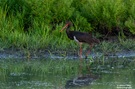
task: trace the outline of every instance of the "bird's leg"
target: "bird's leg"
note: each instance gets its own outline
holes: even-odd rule
[[[79,53],[79,57],[82,58],[82,43],[79,43],[80,48]]]
[[[86,60],[91,51],[93,46],[93,43],[92,45],[91,43],[90,48],[87,52],[85,58]]]
[[[89,64],[88,64],[86,59],[87,59],[88,54],[91,52],[93,45],[92,43],[90,46],[90,49],[87,51],[85,59],[87,65],[86,66],[89,72],[90,73],[91,73],[90,70]]]

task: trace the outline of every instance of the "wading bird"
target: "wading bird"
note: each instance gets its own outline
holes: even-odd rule
[[[81,77],[82,69],[82,43],[86,43],[90,45],[90,48],[86,54],[85,60],[86,58],[87,60],[87,57],[90,52],[92,48],[95,43],[99,43],[100,41],[98,39],[91,37],[93,36],[89,33],[82,32],[78,31],[70,31],[70,27],[72,26],[72,22],[68,21],[65,26],[61,29],[61,33],[66,27],[66,33],[69,39],[74,40],[79,43],[80,49],[79,53],[80,59],[80,69],[79,73]],[[90,68],[88,66],[88,68],[90,72]]]
[[[72,22],[68,21],[64,27],[62,28],[60,32],[62,32],[66,27],[66,33],[69,39],[74,40],[79,43],[80,48],[79,55],[81,59],[82,57],[82,43],[86,43],[90,45],[90,48],[86,54],[86,57],[85,57],[87,60],[87,57],[90,52],[92,48],[95,43],[99,43],[100,41],[98,39],[91,37],[93,36],[89,33],[82,32],[78,31],[70,31],[70,27],[72,26]]]

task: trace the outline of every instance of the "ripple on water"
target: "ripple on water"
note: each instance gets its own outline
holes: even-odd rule
[[[50,83],[43,81],[21,81],[19,82],[10,82],[13,84],[19,87],[24,86],[31,89],[32,87],[32,89],[38,87],[53,87],[54,85]]]

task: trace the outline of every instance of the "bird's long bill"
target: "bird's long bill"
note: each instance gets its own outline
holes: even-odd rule
[[[67,24],[59,31],[61,32],[69,25]]]

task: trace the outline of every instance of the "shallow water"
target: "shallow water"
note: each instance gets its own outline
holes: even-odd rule
[[[74,53],[70,54],[71,55],[64,53],[66,54],[57,53],[43,52],[40,53],[40,52],[36,54],[31,54],[30,58],[31,57],[33,59],[42,59],[40,58],[45,59],[43,58],[52,59],[78,59],[78,55]],[[95,54],[95,52],[91,52],[91,54],[87,57],[93,57],[91,58],[99,57],[99,58],[103,56],[105,56],[109,58],[122,58],[127,57],[125,58],[135,57],[135,51],[121,51],[123,52],[118,52],[114,53],[104,54],[100,52],[96,52]],[[6,52],[2,51],[4,52],[0,52],[0,59],[10,59],[8,58],[13,59],[23,59],[27,58],[28,54],[24,54],[23,52],[17,51],[8,51]],[[84,54],[82,57],[85,58]]]
[[[104,61],[104,57],[101,58],[93,60],[95,61],[90,65],[90,73],[95,76],[99,76],[90,81],[89,84],[85,84],[81,85],[77,84],[78,85],[67,85],[69,80],[73,80],[79,76],[78,74],[78,70],[76,69],[78,60],[68,60],[62,59],[58,60],[44,59],[29,60],[29,61],[25,59],[0,59],[0,89],[47,89],[135,89],[135,77],[134,79],[135,73],[135,58],[125,58],[111,59]],[[85,69],[83,72],[83,74],[84,76],[88,74],[89,72],[88,73]],[[67,64],[68,61],[72,61],[68,63]],[[68,69],[67,70],[67,71],[64,70]],[[74,69],[73,70],[73,71],[70,70]]]

